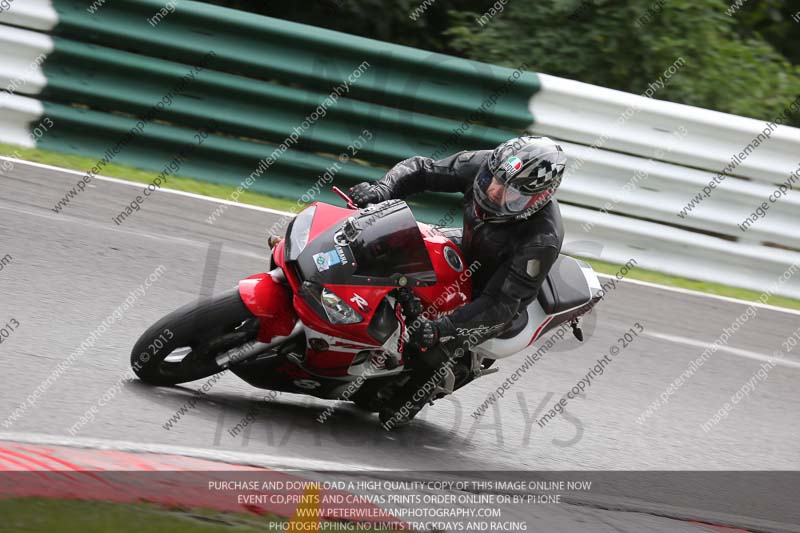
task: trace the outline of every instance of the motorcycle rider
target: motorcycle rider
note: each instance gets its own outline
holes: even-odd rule
[[[550,269],[558,257],[564,236],[559,206],[553,196],[561,181],[567,159],[561,147],[547,137],[522,136],[507,141],[493,150],[463,151],[438,161],[418,156],[401,161],[376,183],[360,183],[350,189],[351,198],[360,207],[425,191],[460,192],[464,194],[464,228],[440,228],[463,252],[468,264],[478,266],[473,275],[473,299],[446,316],[431,321],[421,316],[409,328],[409,344],[418,351],[410,380],[390,398],[380,413],[380,419],[386,429],[407,424],[430,399],[445,367],[471,347],[503,333],[537,295]]]

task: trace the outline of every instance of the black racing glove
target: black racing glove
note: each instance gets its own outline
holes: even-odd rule
[[[423,310],[421,302],[409,288],[402,288],[397,290],[396,296],[397,300],[401,305],[406,319],[411,321],[415,320],[421,314]]]
[[[426,319],[420,316],[415,321],[409,329],[409,344],[417,348],[420,352],[424,352],[437,344],[440,336],[437,323]]]
[[[354,186],[349,189],[349,196],[358,207],[365,207],[369,204],[374,203],[379,203],[390,199],[390,195],[384,186],[377,184],[374,185],[367,182],[363,182]]]

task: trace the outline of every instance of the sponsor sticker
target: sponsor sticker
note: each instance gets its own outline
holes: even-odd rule
[[[506,162],[503,167],[507,174],[511,176],[515,174],[520,170],[522,166],[522,162],[519,158],[515,156],[511,156]]]
[[[338,255],[340,261],[343,265],[347,265],[348,261],[347,256],[343,248],[343,247],[336,245],[335,249]]]
[[[314,264],[319,272],[327,271],[332,266],[342,263],[341,262],[339,255],[335,250],[329,250],[329,251],[318,253],[313,255]]]

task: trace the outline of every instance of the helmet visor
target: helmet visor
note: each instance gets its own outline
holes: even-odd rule
[[[487,165],[483,165],[476,176],[474,187],[475,198],[480,207],[491,216],[498,217],[512,217],[517,216],[532,208],[536,210],[545,204],[553,192],[549,189],[535,195],[525,194],[518,189],[513,182],[506,185],[492,175]]]

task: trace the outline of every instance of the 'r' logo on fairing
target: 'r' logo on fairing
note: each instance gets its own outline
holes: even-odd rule
[[[362,312],[365,312],[369,310],[369,306],[367,301],[363,297],[356,293],[355,292],[353,296],[349,301],[355,303]]]

